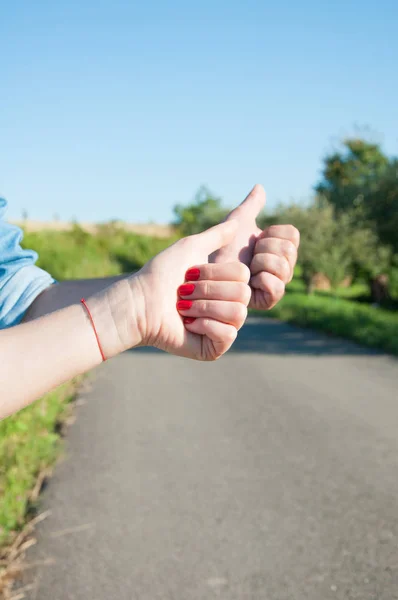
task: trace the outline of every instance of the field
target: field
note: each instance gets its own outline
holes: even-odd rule
[[[173,226],[151,223],[143,224],[139,224],[120,222],[115,221],[114,224],[127,232],[145,236],[165,238],[172,237],[174,233]],[[25,232],[64,231],[71,231],[74,227],[74,222],[56,221],[58,220],[49,221],[41,221],[28,219],[24,221],[10,221],[14,224],[24,229]],[[101,230],[101,225],[81,222],[80,227],[89,233],[94,234]]]
[[[175,235],[167,237],[142,235],[134,233],[116,223],[111,223],[95,226],[94,234],[78,224],[74,224],[68,229],[58,231],[51,229],[44,232],[27,230],[24,239],[24,245],[37,251],[39,255],[37,265],[50,272],[56,280],[75,279],[107,276],[130,272],[140,268],[154,255],[158,253],[177,239]]]

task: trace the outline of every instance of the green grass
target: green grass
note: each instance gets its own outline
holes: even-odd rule
[[[67,413],[68,402],[73,398],[77,381],[66,384],[48,394],[40,400],[13,416],[0,421],[0,546],[8,542],[12,533],[18,530],[24,525],[29,505],[30,494],[35,485],[39,473],[43,469],[53,464],[59,451],[60,443],[59,425]]]
[[[24,247],[34,249],[39,255],[37,265],[51,273],[56,280],[91,278],[117,275],[134,271],[140,268],[154,256],[170,245],[176,238],[160,238],[138,235],[127,231],[115,224],[110,223],[100,226],[97,234],[89,234],[76,224],[71,231],[45,231],[25,234],[23,242]]]
[[[358,298],[365,297],[369,295],[369,287],[364,283],[359,282],[355,283],[348,287],[339,287],[335,290],[316,290],[314,293],[321,296],[337,297],[345,299],[350,299],[355,300]]]
[[[313,295],[324,297],[336,297],[354,300],[361,297],[365,297],[369,295],[369,287],[363,282],[356,282],[348,287],[339,287],[335,290],[315,290]],[[305,284],[301,276],[301,269],[298,265],[295,270],[295,274],[294,278],[288,287],[288,292],[302,293],[304,294],[306,290]]]
[[[276,318],[302,326],[311,328],[349,339],[369,347],[378,348],[392,354],[398,355],[398,313],[377,308],[345,299],[318,294],[309,296],[303,293],[290,291],[276,307],[267,313],[251,312],[265,316]]]

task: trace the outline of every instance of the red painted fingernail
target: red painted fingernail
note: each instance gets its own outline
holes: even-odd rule
[[[187,310],[191,308],[193,303],[191,300],[179,300],[177,303],[177,309],[182,311]]]
[[[189,283],[188,284],[184,284],[179,287],[178,291],[181,296],[190,295],[194,292],[195,288],[195,284]]]
[[[183,320],[184,324],[192,324],[196,319],[197,318],[184,317]]]
[[[185,275],[186,280],[197,281],[200,277],[200,269],[198,268],[190,268],[192,269],[188,269]]]

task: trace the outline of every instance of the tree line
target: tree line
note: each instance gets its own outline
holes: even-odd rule
[[[300,203],[281,204],[272,215],[262,214],[258,221],[261,227],[274,223],[291,222],[302,232],[299,259],[302,275],[308,293],[312,292],[323,279],[333,289],[357,280],[367,281],[373,301],[382,302],[387,300],[398,286],[398,159],[385,155],[379,144],[359,138],[350,138],[343,141],[339,149],[324,157],[320,181],[315,184],[313,197],[306,204]],[[185,205],[175,205],[175,224],[183,235],[195,233],[221,221],[230,211],[222,205],[221,199],[211,194],[207,188],[201,187],[193,203]]]

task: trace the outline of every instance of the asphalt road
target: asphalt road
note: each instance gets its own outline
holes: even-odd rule
[[[68,432],[66,454],[44,494],[42,508],[52,513],[39,527],[39,543],[28,554],[28,560],[48,563],[28,572],[37,585],[28,597],[32,600],[272,600],[321,600],[338,599],[389,600],[398,599],[398,364],[395,359],[370,352],[353,345],[274,322],[252,320],[245,326],[233,351],[215,364],[195,363],[145,349],[128,353],[102,366],[77,410],[78,419]]]

